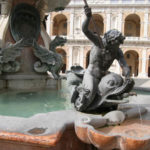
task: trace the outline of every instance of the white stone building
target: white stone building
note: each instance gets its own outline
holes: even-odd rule
[[[107,31],[115,28],[122,32],[126,37],[125,43],[121,47],[123,51],[126,60],[131,70],[131,76],[140,77],[150,77],[150,0],[87,0],[88,4],[92,9],[94,19],[101,35],[102,35]],[[66,65],[67,70],[73,65],[80,65],[86,68],[88,64],[88,58],[91,47],[91,43],[85,36],[82,32],[82,24],[84,20],[85,15],[84,14],[84,4],[83,0],[72,0],[64,11],[57,12],[53,12],[48,14],[47,25],[47,32],[52,38],[56,35],[62,35],[66,37],[68,41],[66,45],[58,48],[58,52],[61,52],[64,57],[64,61]],[[116,61],[115,61],[110,69],[118,73],[121,73],[121,69]],[[92,24],[91,24],[89,29],[94,30]]]
[[[128,64],[131,69],[131,76],[139,77],[143,77],[145,78],[150,77],[150,0],[87,0],[88,4],[92,8],[93,16],[100,34],[103,35],[107,31],[115,28],[122,32],[126,37],[125,43],[121,47],[124,53],[125,58]],[[62,35],[67,38],[68,42],[62,47],[58,47],[57,51],[63,55],[64,59],[64,64],[63,73],[65,70],[69,70],[72,65],[80,65],[86,68],[88,64],[89,53],[91,48],[91,43],[85,36],[82,32],[82,24],[85,17],[83,8],[84,4],[83,0],[71,0],[70,4],[67,7],[64,11],[54,12],[47,14],[48,18],[46,24],[47,28],[47,32],[52,39],[57,35]],[[0,0],[0,23],[1,27],[5,26],[8,18],[7,14],[10,9],[8,9],[10,4],[11,0]],[[115,60],[110,70],[121,73],[121,69]],[[2,39],[5,32],[6,31],[1,28],[0,37]],[[94,30],[91,22],[90,29]],[[2,42],[1,40],[0,40],[0,47]]]

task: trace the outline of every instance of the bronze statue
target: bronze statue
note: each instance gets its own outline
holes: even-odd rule
[[[101,85],[100,87],[101,79],[104,77],[108,74],[109,74],[108,70],[109,68],[112,64],[115,59],[117,59],[123,71],[123,75],[126,78],[125,83],[121,82],[122,78],[118,80],[120,81],[118,86],[118,83],[116,86],[116,78],[110,78],[113,76],[118,76],[115,74],[111,74],[108,81],[107,81],[109,86],[114,88],[123,86],[122,89],[129,85],[130,89],[130,90],[126,90],[123,92],[129,92],[132,88],[134,84],[133,80],[129,78],[130,74],[130,70],[124,58],[122,50],[118,47],[123,43],[125,38],[122,34],[122,33],[115,29],[109,31],[104,34],[104,38],[99,37],[94,33],[91,32],[88,28],[92,15],[91,10],[88,6],[84,6],[86,18],[83,24],[82,29],[87,38],[93,43],[93,46],[90,53],[90,58],[88,67],[85,71],[84,75],[83,76],[82,83],[78,86],[74,86],[74,91],[72,95],[72,102],[74,102],[75,108],[80,111],[87,111],[97,109],[110,94],[110,90],[109,93],[104,86],[104,93],[100,91]],[[74,72],[74,74],[78,76],[78,74],[72,69],[71,73],[72,72]]]

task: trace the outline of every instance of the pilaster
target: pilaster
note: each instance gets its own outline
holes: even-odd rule
[[[146,12],[144,15],[144,37],[148,37],[148,26],[149,14]]]
[[[111,13],[107,13],[106,18],[107,18],[106,23],[106,32],[110,30],[111,28]]]
[[[80,57],[81,55],[80,60],[80,66],[84,67],[84,60],[83,62],[84,58],[84,46],[83,46],[81,47],[80,48]]]
[[[123,15],[121,11],[118,15],[118,29],[121,33],[122,31],[122,25],[123,21],[122,23]]]
[[[74,14],[72,12],[70,15],[70,36],[72,37],[74,33],[73,34],[74,30]]]
[[[146,63],[147,59],[146,61],[147,55],[146,49],[145,48],[142,52],[142,70],[139,74],[138,77],[143,77],[141,78],[147,77],[146,68]]]

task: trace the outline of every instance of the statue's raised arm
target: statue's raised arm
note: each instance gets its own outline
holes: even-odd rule
[[[99,33],[94,34],[94,33],[90,31],[88,27],[89,27],[90,20],[92,19],[92,21],[94,21],[92,17],[91,7],[90,9],[89,6],[85,5],[87,6],[84,6],[84,9],[86,17],[85,21],[83,22],[82,29],[83,32],[89,40],[93,42],[93,44],[101,48],[104,48],[103,43],[101,37],[97,34]],[[96,29],[96,26],[95,27]]]

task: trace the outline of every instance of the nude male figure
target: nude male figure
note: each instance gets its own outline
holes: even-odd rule
[[[118,47],[123,43],[125,38],[122,34],[122,33],[115,29],[109,31],[104,34],[104,38],[101,39],[104,46],[104,49],[101,45],[99,39],[97,35],[93,33],[88,29],[89,25],[92,15],[91,9],[87,6],[86,6],[84,7],[85,11],[86,18],[83,24],[82,29],[87,38],[93,43],[93,46],[90,53],[90,56],[88,68],[86,70],[83,79],[82,86],[83,87],[78,89],[79,93],[79,97],[75,104],[76,109],[80,111],[83,111],[88,108],[88,107],[93,101],[98,90],[98,85],[100,82],[102,77],[106,75],[108,72],[109,67],[110,67],[115,59],[118,61],[123,71],[123,74],[127,79],[130,75],[130,70],[124,58],[122,50]],[[81,105],[83,100],[84,105]]]

